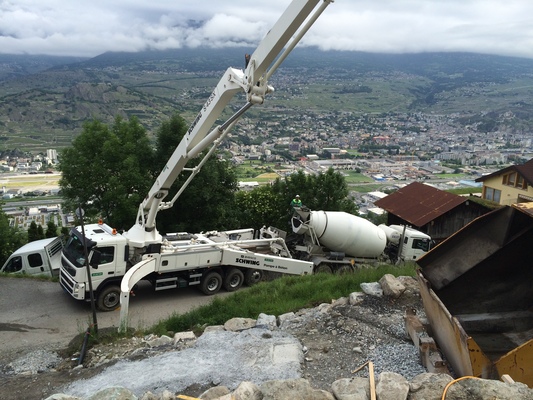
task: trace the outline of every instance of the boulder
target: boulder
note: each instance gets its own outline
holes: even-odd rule
[[[383,297],[383,291],[380,284],[377,282],[373,282],[369,283],[361,283],[360,286],[362,291],[366,294],[377,297]]]
[[[480,379],[472,378],[467,378],[456,382],[447,389],[446,400],[483,400],[487,399],[510,400],[533,400],[533,390],[529,388],[524,383],[514,383],[510,384],[495,380]]]
[[[335,400],[334,396],[330,393],[326,391],[312,388],[309,382],[305,379],[291,379],[285,380],[267,381],[260,385],[261,392],[263,393],[263,400],[293,400],[297,399],[314,400]]]
[[[451,376],[447,374],[423,373],[414,377],[409,384],[409,400],[424,400],[437,399],[434,395],[440,393],[442,394],[447,384],[453,380]]]
[[[230,390],[225,386],[216,386],[209,389],[202,393],[199,397],[199,399],[204,400],[215,400],[228,394],[230,394]]]
[[[334,395],[337,400],[366,400],[370,398],[370,383],[368,378],[356,377],[352,378],[346,378],[340,379],[332,383],[332,391]]]
[[[258,316],[256,324],[257,327],[264,327],[268,329],[273,330],[277,329],[277,324],[276,317],[273,315],[268,315],[264,313],[260,313]]]
[[[86,399],[88,400],[137,400],[138,398],[133,392],[123,387],[115,386],[117,387],[112,387],[100,390],[91,396]]]
[[[393,372],[384,372],[379,375],[378,382],[376,385],[376,393],[377,397],[381,400],[406,400],[409,393],[409,384],[407,380],[401,375]]]
[[[228,319],[224,325],[225,330],[233,332],[238,332],[252,328],[256,326],[256,321],[255,319],[247,318],[233,318],[229,320]]]
[[[358,292],[351,292],[349,296],[349,304],[353,306],[361,304],[363,302],[365,295],[364,293]]]
[[[379,281],[380,284],[383,291],[384,295],[394,298],[398,298],[405,292],[406,288],[398,279],[391,274],[385,274]]]

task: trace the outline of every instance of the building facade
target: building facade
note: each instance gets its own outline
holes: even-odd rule
[[[482,198],[493,201],[503,205],[509,205],[526,202],[533,202],[533,158],[525,163],[520,165],[513,165],[485,176],[476,179],[476,182],[483,182]]]

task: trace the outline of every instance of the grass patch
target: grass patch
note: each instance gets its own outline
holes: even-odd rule
[[[379,191],[383,188],[387,186],[391,186],[391,183],[383,183],[379,184],[377,183],[375,184],[355,185],[351,185],[350,184],[349,189],[359,193],[368,193],[374,191]]]
[[[361,173],[360,173],[353,171],[341,171],[345,178],[345,180],[348,184],[363,183],[369,183],[373,182],[373,179]]]
[[[211,303],[190,311],[184,314],[175,314],[150,328],[147,332],[159,334],[192,330],[198,334],[207,326],[214,325],[221,325],[233,317],[256,318],[261,313],[278,316],[285,313],[316,306],[322,303],[329,303],[334,299],[347,296],[351,293],[360,291],[360,284],[366,282],[376,282],[385,274],[414,276],[415,272],[415,264],[406,264],[402,266],[393,266],[384,264],[374,268],[363,268],[352,274],[335,275],[331,274],[321,274],[302,276],[290,276],[286,275],[269,282],[262,282],[245,290],[239,291],[222,299],[215,297]]]
[[[466,188],[460,188],[447,190],[447,192],[448,192],[459,195],[465,194],[482,193],[482,187],[476,188],[478,187],[468,187]]]

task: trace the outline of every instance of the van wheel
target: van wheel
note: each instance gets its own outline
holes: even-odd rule
[[[120,304],[120,288],[114,285],[110,285],[103,289],[98,295],[96,302],[97,308],[102,311],[112,311],[118,308]]]
[[[252,286],[258,283],[262,280],[263,276],[263,274],[261,270],[252,269],[248,269],[244,274],[244,281],[245,285],[250,286]]]
[[[222,278],[220,274],[216,272],[208,272],[202,279],[200,285],[200,289],[204,294],[209,295],[213,295],[217,293],[220,289],[222,285]]]
[[[238,290],[242,285],[244,281],[244,274],[238,269],[234,268],[230,270],[229,270],[225,277],[223,286],[226,291],[231,292]]]

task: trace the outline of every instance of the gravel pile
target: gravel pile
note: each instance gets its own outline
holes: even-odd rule
[[[375,350],[370,353],[370,358],[374,364],[374,371],[377,376],[382,372],[394,372],[399,374],[408,380],[412,380],[417,375],[427,372],[425,368],[421,365],[418,351],[413,344],[397,344],[393,345],[388,345],[378,346]]]
[[[38,350],[29,353],[13,361],[2,368],[3,372],[7,375],[14,374],[36,374],[53,369],[62,362],[62,358],[56,352],[44,350]]]

